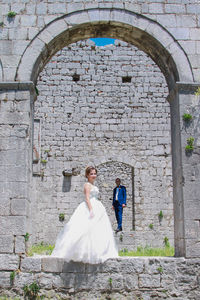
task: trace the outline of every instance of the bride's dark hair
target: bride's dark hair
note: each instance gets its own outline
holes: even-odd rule
[[[87,178],[91,171],[94,170],[95,170],[97,174],[97,170],[94,166],[90,166],[86,168],[85,173],[85,177]]]

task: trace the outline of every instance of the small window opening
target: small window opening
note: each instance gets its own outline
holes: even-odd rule
[[[74,79],[72,80],[76,82],[80,80],[80,75],[79,75],[75,73],[72,77]]]
[[[122,77],[122,83],[130,83],[131,82],[131,78],[133,77],[130,76],[126,76]]]

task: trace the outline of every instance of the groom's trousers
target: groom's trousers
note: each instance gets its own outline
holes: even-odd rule
[[[117,218],[118,228],[118,229],[122,229],[122,220],[123,208],[121,204],[117,201],[115,201],[114,205],[116,220]]]

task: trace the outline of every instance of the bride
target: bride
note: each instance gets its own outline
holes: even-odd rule
[[[93,184],[97,176],[97,172],[96,168],[91,166],[86,168],[85,175],[88,181],[84,186],[85,201],[79,204],[69,221],[60,233],[57,238],[55,247],[51,256],[64,258],[67,262],[71,260],[87,263],[95,264],[103,262],[109,258],[114,258],[118,257],[118,252],[115,243],[113,233],[109,219],[105,209],[101,202],[98,199],[99,189]]]

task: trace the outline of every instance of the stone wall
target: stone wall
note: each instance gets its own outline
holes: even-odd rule
[[[199,217],[200,213],[199,196],[199,181],[200,177],[199,154],[199,97],[194,95],[200,80],[200,4],[198,0],[182,1],[178,0],[164,1],[149,0],[145,1],[93,1],[63,0],[51,2],[16,0],[2,0],[0,15],[0,90],[1,96],[0,115],[1,119],[0,164],[1,169],[0,184],[1,195],[0,200],[0,278],[1,292],[14,294],[17,286],[22,286],[38,278],[42,287],[55,288],[61,293],[60,286],[70,286],[69,293],[73,294],[78,286],[84,286],[84,279],[86,288],[82,293],[94,293],[88,290],[92,286],[85,266],[82,270],[73,268],[71,273],[51,273],[50,266],[57,270],[57,263],[33,261],[33,267],[23,266],[25,272],[17,272],[15,287],[11,291],[10,276],[12,271],[22,270],[20,263],[25,252],[25,242],[24,237],[27,231],[37,237],[37,228],[43,223],[46,233],[41,239],[45,237],[54,239],[59,226],[63,227],[56,218],[58,224],[54,224],[58,209],[50,195],[59,196],[60,212],[66,204],[61,202],[62,190],[69,195],[68,200],[81,191],[74,187],[82,186],[85,163],[77,170],[77,165],[66,165],[61,161],[56,163],[58,189],[56,191],[53,180],[48,181],[44,171],[43,177],[36,177],[31,181],[32,124],[31,119],[33,114],[31,110],[32,98],[38,74],[52,56],[63,47],[83,38],[95,37],[103,35],[123,39],[141,48],[152,57],[165,75],[170,91],[172,135],[174,219],[175,217],[175,236],[176,256],[199,257],[200,250],[199,235]],[[136,272],[133,264],[128,268],[115,262],[112,270],[105,277],[105,271],[99,274],[106,280],[96,287],[99,291],[101,287],[110,293],[107,286],[110,275],[116,272],[116,279],[125,298],[128,292],[132,298],[163,298],[188,299],[199,299],[199,260],[165,259],[166,263],[165,270],[161,276],[154,269],[152,260],[148,259],[147,267],[142,274],[133,278]],[[131,149],[123,149],[121,157],[111,149],[115,162],[124,163],[132,168],[137,166]],[[108,151],[101,157],[90,161],[98,166],[112,161]],[[194,152],[186,156],[185,147],[190,136],[195,136]],[[193,120],[188,128],[182,121],[182,115],[186,112],[193,113]],[[62,178],[60,171],[69,167],[77,176]],[[49,161],[43,167],[48,169],[51,161],[49,149],[45,149],[44,159]],[[9,18],[7,15],[10,10],[17,12],[16,18]],[[144,166],[142,160],[142,168],[146,168],[143,173],[143,183],[147,181],[144,173],[152,168]],[[44,187],[43,198],[36,192],[39,186]],[[158,157],[154,156],[149,165],[158,164]],[[56,231],[48,230],[48,226],[51,219]],[[49,204],[51,198],[51,208],[42,215],[45,206]],[[69,216],[78,203],[71,203],[75,207],[69,208]],[[93,283],[100,282],[93,272],[91,277],[97,280]],[[38,156],[35,152],[34,161],[38,161]],[[118,289],[114,294],[115,298],[119,296]],[[135,264],[140,264],[140,259],[136,259]],[[38,123],[38,134],[42,124]],[[127,292],[127,284],[132,290]],[[100,293],[94,289],[95,296]],[[128,274],[120,273],[122,269]],[[68,284],[72,277],[72,285]],[[74,188],[68,192],[70,186]],[[36,200],[40,202],[40,208]],[[47,183],[43,185],[42,180]],[[51,216],[52,208],[54,212]]]
[[[54,242],[58,232],[63,225],[59,220],[59,213],[65,213],[65,221],[68,221],[72,213],[79,203],[84,199],[82,191],[84,169],[89,164],[96,164],[99,170],[99,178],[97,182],[101,192],[101,197],[115,229],[116,223],[112,209],[112,191],[115,185],[115,178],[119,176],[128,190],[127,207],[124,211],[123,227],[125,231],[129,233],[123,244],[130,247],[141,245],[163,246],[163,237],[167,236],[173,245],[173,212],[171,154],[170,119],[169,105],[166,99],[168,91],[164,77],[159,69],[149,57],[130,44],[117,40],[114,45],[103,47],[95,47],[94,42],[88,40],[69,45],[55,55],[46,66],[39,77],[37,85],[39,95],[35,103],[35,112],[34,117],[40,124],[40,146],[36,138],[35,143],[37,150],[41,157],[38,162],[33,164],[36,171],[33,183],[33,192],[35,196],[32,202],[33,221],[33,240],[49,242]],[[62,170],[72,168],[79,170],[77,176],[63,177]],[[164,216],[161,223],[158,217],[160,210]],[[122,82],[128,76],[131,82]],[[73,80],[75,75],[79,75],[78,81]],[[153,229],[148,228],[153,223]]]
[[[139,1],[127,0],[122,2],[118,0],[102,1],[96,0],[92,1],[72,0],[57,0],[53,2],[41,2],[40,0],[34,1],[14,0],[10,2],[6,0],[2,0],[0,20],[5,25],[0,27],[1,36],[1,59],[3,67],[3,80],[7,81],[14,80],[15,76],[16,68],[20,60],[22,54],[31,40],[38,34],[38,32],[55,19],[64,15],[83,10],[96,9],[113,9],[113,8],[130,11],[144,16],[159,23],[171,33],[175,40],[179,42],[181,46],[187,54],[194,73],[194,77],[196,81],[200,80],[200,70],[199,66],[200,52],[199,42],[200,30],[200,5],[198,0],[182,1],[178,0],[166,1],[162,0],[158,1],[153,0],[143,1]],[[13,11],[17,13],[16,18],[7,18],[8,11]],[[91,15],[91,21],[95,18],[96,10]],[[107,20],[107,13],[104,11],[103,19]]]
[[[20,299],[23,299],[23,286],[36,282],[41,289],[39,294],[44,295],[45,299],[115,299],[146,300],[155,299],[198,300],[200,296],[199,280],[200,260],[196,259],[172,258],[148,258],[143,257],[121,258],[114,260],[109,260],[103,264],[97,265],[91,265],[71,262],[67,263],[60,259],[46,257],[40,258],[24,258],[20,263],[16,256],[7,255],[6,260],[0,256],[0,267],[3,271],[0,272],[0,295],[5,295],[9,296],[13,299],[15,295],[20,295]],[[10,282],[10,274],[13,269],[17,270],[14,280]]]
[[[24,253],[25,251],[24,236],[26,231],[30,232],[29,212],[30,196],[28,192],[31,178],[30,174],[32,165],[32,158],[30,146],[30,142],[32,138],[32,129],[30,121],[30,108],[32,101],[29,89],[32,89],[28,84],[20,87],[20,91],[18,84],[10,84],[10,90],[6,90],[6,85],[0,91],[0,117],[1,121],[0,130],[0,165],[1,169],[0,176],[0,253]]]

